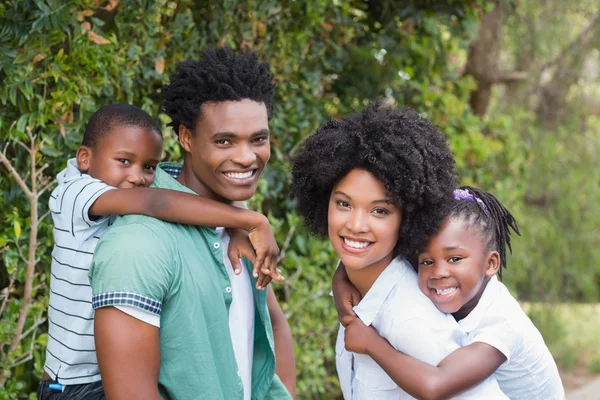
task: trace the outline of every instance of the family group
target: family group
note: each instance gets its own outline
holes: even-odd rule
[[[279,249],[266,216],[246,208],[244,202],[252,197],[271,154],[269,121],[273,116],[274,81],[268,63],[261,62],[255,53],[218,48],[206,50],[201,59],[179,63],[162,91],[162,107],[181,146],[183,163],[162,162],[163,138],[160,127],[147,113],[132,105],[114,104],[101,107],[88,121],[80,148],[58,177],[49,205],[54,225],[48,343],[38,399],[138,399],[283,400],[297,397],[294,347],[290,327],[271,286],[285,279],[277,267]],[[490,193],[471,187],[459,187],[454,159],[440,129],[415,111],[374,102],[360,112],[326,123],[306,139],[293,161],[291,192],[312,233],[328,238],[340,261],[331,267],[333,295],[341,324],[335,347],[337,372],[344,399],[565,399],[557,367],[540,334],[501,281],[513,232],[519,234],[517,223],[508,210]]]

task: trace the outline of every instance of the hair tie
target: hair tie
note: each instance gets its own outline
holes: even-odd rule
[[[487,207],[483,201],[475,196],[467,190],[463,189],[456,189],[453,191],[454,197],[457,200],[467,200],[475,202],[483,209],[486,214],[489,213]]]

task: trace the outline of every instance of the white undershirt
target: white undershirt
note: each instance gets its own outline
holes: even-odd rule
[[[234,274],[232,265],[227,255],[227,251],[229,244],[229,236],[225,228],[216,228],[220,238],[223,251],[223,263],[231,281],[232,299],[229,311],[229,328],[235,356],[238,367],[238,372],[244,387],[244,400],[251,400],[251,386],[255,314],[254,299],[249,272],[242,259],[242,271],[239,276]],[[118,309],[142,321],[160,328],[160,317],[132,306],[114,306]]]

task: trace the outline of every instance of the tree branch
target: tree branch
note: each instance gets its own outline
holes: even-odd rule
[[[0,161],[6,168],[13,177],[28,198],[31,199],[33,195],[31,191],[24,181],[15,169],[12,164],[6,156],[5,150],[4,152],[0,153]]]

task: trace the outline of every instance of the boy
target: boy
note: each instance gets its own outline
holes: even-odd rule
[[[265,268],[274,266],[278,249],[266,218],[258,213],[222,204],[199,196],[158,189],[145,189],[153,182],[155,170],[161,156],[163,140],[161,131],[149,115],[135,106],[114,104],[102,107],[92,117],[87,125],[83,140],[75,159],[68,160],[68,167],[57,176],[58,186],[52,193],[49,205],[53,217],[55,242],[51,273],[49,318],[49,334],[44,377],[38,391],[39,398],[95,399],[104,397],[95,351],[93,329],[92,293],[87,275],[98,240],[119,214],[144,214],[183,223],[240,228],[249,231],[260,258],[264,258]],[[238,274],[242,274],[239,256],[254,256],[243,235],[230,247],[232,261]],[[126,313],[135,313],[135,308],[125,305],[119,308]],[[257,285],[264,286],[269,279],[262,275]]]

